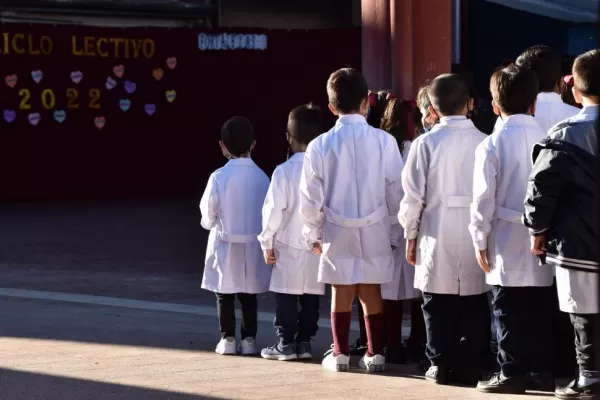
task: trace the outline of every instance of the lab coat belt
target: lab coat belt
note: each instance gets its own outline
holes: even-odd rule
[[[449,208],[469,208],[472,202],[472,197],[470,196],[444,196],[443,201],[444,205]]]
[[[516,211],[503,207],[497,207],[496,211],[496,215],[498,219],[504,220],[510,222],[521,224],[521,218],[524,213],[523,211]]]
[[[217,231],[217,236],[221,241],[233,243],[251,243],[258,240],[257,237],[260,233],[251,234],[249,235],[233,234],[221,231]]]
[[[325,206],[324,211],[326,221],[339,226],[349,228],[358,228],[367,227],[375,224],[379,222],[388,216],[388,210],[385,205],[381,206],[372,213],[365,217],[361,218],[349,218],[341,216]]]

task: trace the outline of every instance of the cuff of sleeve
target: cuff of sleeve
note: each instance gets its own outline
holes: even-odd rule
[[[485,239],[483,240],[475,240],[474,243],[475,248],[479,250],[486,250],[487,248],[487,240]]]
[[[531,236],[536,236],[541,235],[547,232],[550,228],[551,227],[547,227],[547,228],[537,230],[529,228],[529,232]]]
[[[405,230],[404,235],[404,236],[406,240],[410,240],[417,239],[418,235],[418,231],[409,231]]]

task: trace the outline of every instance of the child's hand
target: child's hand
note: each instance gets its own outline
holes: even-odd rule
[[[489,273],[490,272],[490,268],[488,259],[487,254],[487,249],[483,250],[477,249],[475,251],[477,261],[480,267],[485,273]]]
[[[542,234],[535,236],[531,236],[531,252],[537,256],[543,255],[546,251],[546,234]]]
[[[406,259],[411,265],[415,265],[416,263],[416,239],[411,239],[407,241],[406,252]]]
[[[276,261],[275,256],[274,249],[268,249],[264,251],[264,257],[266,264],[271,265],[275,264]]]
[[[311,250],[313,254],[317,255],[321,255],[322,253],[322,248],[320,244],[318,243],[314,243]]]

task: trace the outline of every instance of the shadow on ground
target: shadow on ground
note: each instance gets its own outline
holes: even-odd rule
[[[197,400],[207,399],[224,400],[226,399],[201,395],[196,395],[114,384],[40,374],[23,372],[0,368],[0,391],[2,400],[64,400],[68,399],[79,400]]]

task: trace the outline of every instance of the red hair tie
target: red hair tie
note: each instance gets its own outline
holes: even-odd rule
[[[563,77],[565,83],[569,86],[574,86],[574,80],[573,75],[567,75]]]

